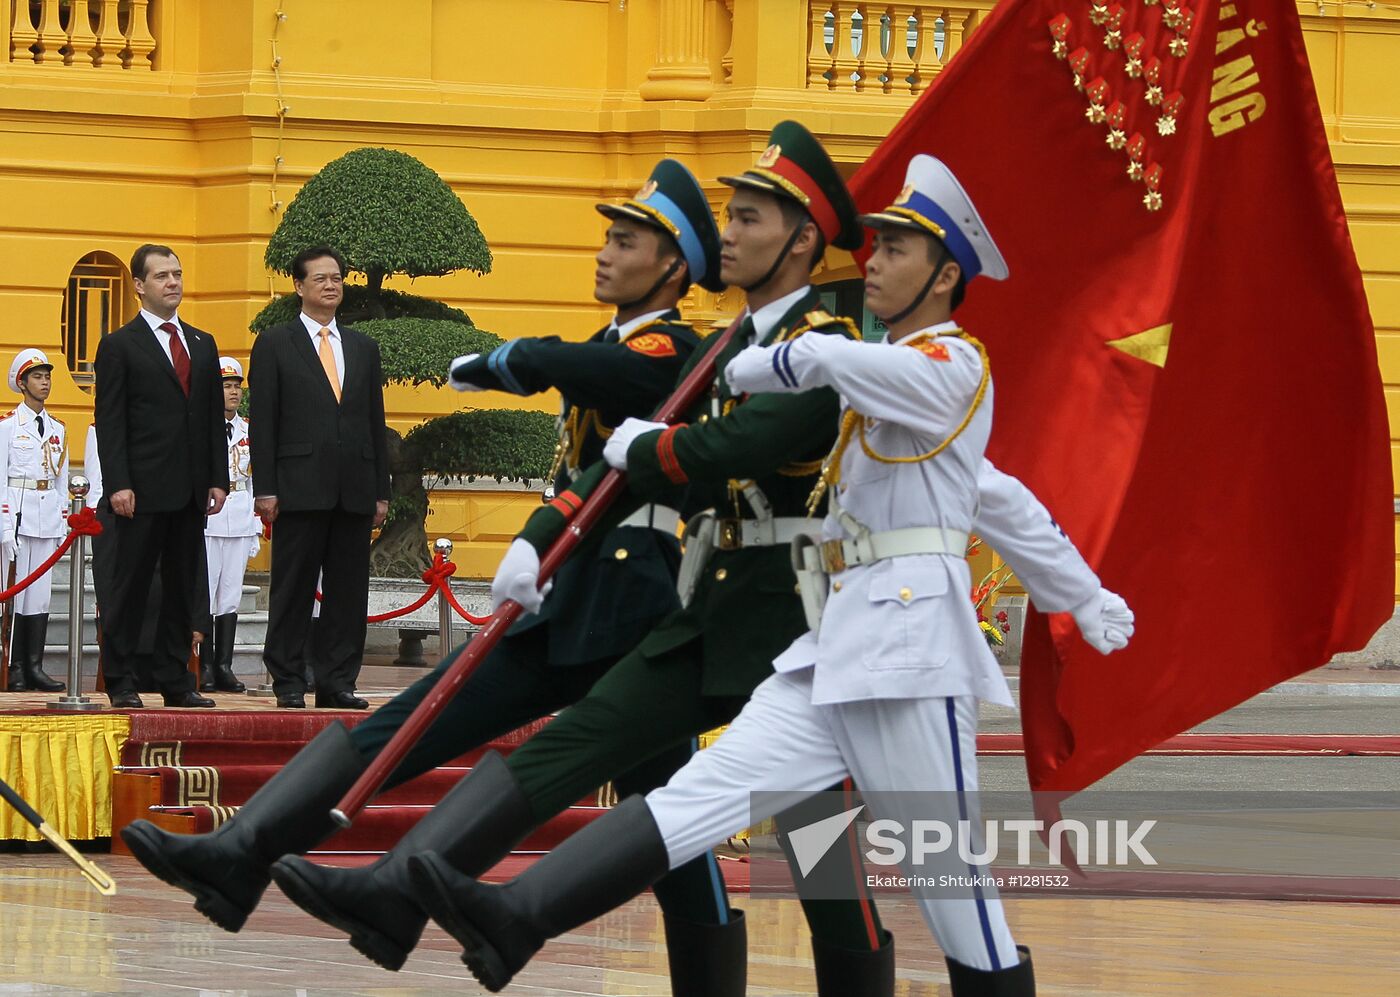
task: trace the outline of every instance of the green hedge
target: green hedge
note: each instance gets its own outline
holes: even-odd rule
[[[477,409],[461,411],[433,419],[411,430],[405,439],[405,445],[413,448],[421,458],[425,472],[448,478],[474,479],[479,476],[495,477],[501,480],[543,478],[549,471],[557,440],[556,419],[547,413],[521,410]]]
[[[369,275],[372,287],[384,275],[400,273],[416,276],[443,275],[463,268],[484,274],[491,270],[492,255],[478,226],[458,196],[432,169],[406,153],[382,148],[360,148],[331,161],[307,181],[289,205],[265,252],[266,265],[277,272],[288,273],[294,256],[310,246],[331,245],[343,254],[351,270]]]
[[[501,345],[503,340],[494,334],[455,322],[414,318],[361,321],[354,328],[376,340],[380,347],[385,383],[415,385],[426,383],[438,388],[446,383],[450,364],[456,357],[474,353],[486,353]]]
[[[462,310],[422,297],[390,289],[384,289],[372,294],[366,286],[346,284],[344,301],[337,313],[338,319],[348,325],[355,325],[368,319],[416,318],[452,322],[468,326],[473,325],[470,317]],[[250,324],[250,330],[256,334],[268,328],[295,320],[300,311],[300,299],[293,293],[278,298],[266,305],[254,318]]]

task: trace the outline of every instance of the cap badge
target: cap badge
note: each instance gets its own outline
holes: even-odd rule
[[[776,144],[771,144],[764,151],[757,162],[757,166],[761,168],[770,168],[777,164],[782,154],[781,146]]]
[[[906,184],[901,190],[898,196],[895,200],[894,204],[898,206],[907,204],[912,198],[915,192],[915,187],[911,184]]]
[[[649,179],[636,194],[635,200],[644,201],[654,194],[658,188],[657,182],[653,179]]]

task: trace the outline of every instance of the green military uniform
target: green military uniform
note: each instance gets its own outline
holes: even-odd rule
[[[685,487],[684,513],[713,508],[720,515],[720,546],[708,562],[688,606],[666,618],[582,698],[510,755],[506,762],[543,822],[586,793],[646,759],[733,719],[758,684],[772,672],[772,660],[807,629],[785,538],[766,545],[742,546],[744,535],[760,533],[758,508],[766,505],[777,522],[803,517],[824,456],[835,442],[840,404],[834,390],[735,397],[722,377],[726,363],[749,343],[755,326],[749,318],[716,358],[717,379],[712,391],[685,416],[684,423],[636,438],[627,451],[629,501],[632,507]],[[828,183],[826,211],[840,226],[822,233],[838,247],[861,239],[853,205],[825,153],[802,128],[787,122],[775,130],[772,143],[752,175],[771,191],[770,172],[814,196],[814,174]],[[814,935],[848,948],[879,948],[883,934],[869,904],[816,900],[805,904]],[[852,322],[825,314],[815,291],[807,288],[761,341],[766,346],[802,334],[858,335]],[[565,526],[571,512],[606,473],[600,465],[582,474],[567,501],[536,512],[521,534],[542,553]],[[708,340],[692,358],[686,370],[719,346],[719,337]],[[756,502],[744,493],[749,481],[763,494]],[[808,205],[820,228],[820,206]],[[806,155],[791,163],[784,151]],[[750,173],[728,182],[747,184]]]

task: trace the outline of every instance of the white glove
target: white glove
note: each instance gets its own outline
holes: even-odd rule
[[[1105,655],[1125,647],[1134,633],[1134,615],[1124,600],[1118,595],[1104,588],[1100,588],[1097,593],[1072,611],[1073,618],[1085,640],[1100,653]]]
[[[482,391],[487,389],[481,386],[457,379],[454,375],[458,367],[469,363],[479,358],[479,352],[468,355],[460,356],[454,360],[450,366],[448,380],[451,387],[458,391],[464,392],[469,391]]]
[[[254,534],[250,539],[250,543],[248,553],[248,558],[250,559],[257,556],[260,550],[261,544],[261,539],[258,534]]]
[[[734,357],[725,367],[725,381],[733,393],[768,391],[791,389],[791,385],[777,374],[773,367],[775,352],[789,344],[781,344],[771,347],[749,346]]]
[[[627,470],[627,454],[630,446],[638,437],[647,433],[669,428],[666,423],[631,418],[627,418],[616,428],[604,446],[603,455],[607,463],[612,467],[622,471]]]
[[[521,604],[528,613],[538,612],[545,597],[553,587],[553,580],[547,582],[542,590],[538,586],[538,577],[540,569],[539,557],[533,546],[525,540],[517,538],[512,542],[500,564],[491,586],[492,608],[494,613],[506,600],[513,600]]]
[[[0,563],[7,564],[16,560],[17,553],[17,547],[14,537],[7,533],[0,542]]]

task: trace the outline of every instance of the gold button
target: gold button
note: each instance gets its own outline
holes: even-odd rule
[[[906,587],[900,589],[899,595],[902,601],[907,601],[911,600],[913,594],[910,588]]]
[[[701,414],[698,421],[702,424],[706,423],[709,418],[708,414]]]
[[[839,592],[842,587],[842,583],[838,581],[832,582],[832,588],[834,592]]]
[[[801,587],[800,583],[794,586],[794,590],[797,594],[801,595]]]
[[[724,581],[727,577],[727,569],[721,568],[715,572],[715,579],[718,581]]]
[[[628,550],[624,548],[620,548],[615,551],[614,557],[619,561],[627,559],[628,555]]]

